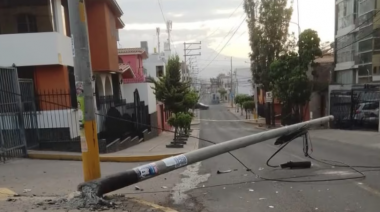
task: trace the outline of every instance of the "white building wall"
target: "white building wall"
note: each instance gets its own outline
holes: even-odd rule
[[[73,58],[71,46],[71,38],[57,32],[47,32],[45,33],[37,33],[15,34],[0,35],[0,66],[12,66],[13,63],[17,66],[26,66],[49,65],[55,65],[60,64],[62,65],[73,66]]]
[[[140,99],[140,101],[144,101],[146,106],[147,105],[148,105],[150,114],[156,112],[156,99],[153,93],[152,84],[153,83],[127,83],[129,84],[124,84],[120,87],[123,91],[123,98],[125,98],[127,103],[133,103],[134,101],[134,91],[137,89],[139,93]]]
[[[80,118],[79,110],[71,109],[67,109],[65,110],[56,110],[42,111],[38,111],[36,116],[38,128],[40,129],[59,128],[70,128],[70,135],[72,139],[80,135],[79,122],[79,116]],[[2,114],[0,116],[0,129],[6,130],[11,129],[17,129],[18,127],[16,120],[17,119],[14,115]],[[31,129],[31,120],[27,119],[28,116],[24,116],[24,123],[25,129]]]
[[[163,74],[165,74],[165,59],[161,54],[161,56],[157,53],[153,54],[150,54],[148,58],[144,60],[143,61],[143,65],[146,70],[147,68],[147,75],[156,79],[157,78],[156,67],[159,66],[163,66]]]

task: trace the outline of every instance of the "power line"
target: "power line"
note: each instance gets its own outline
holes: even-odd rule
[[[364,39],[365,38],[366,38],[372,35],[380,29],[379,28],[375,29],[374,29],[371,31],[372,32],[362,37],[360,37],[360,40],[358,39],[347,45],[336,50],[335,51],[337,52],[354,44]],[[380,17],[376,20],[374,20],[374,22],[378,21],[380,18]]]
[[[228,19],[232,17],[234,13],[239,9],[237,8],[241,8],[240,7],[244,2],[243,0],[236,9],[232,12],[228,18]],[[206,39],[212,36],[216,31],[220,29],[220,27],[217,28],[217,29],[213,31],[210,35],[207,36],[203,39]]]
[[[167,22],[165,16],[163,12],[162,6],[160,0],[157,0],[157,2],[158,2],[162,17],[164,19],[165,23]]]
[[[230,30],[221,41],[216,48],[217,49],[218,49],[225,39],[229,36],[232,31],[233,33],[234,27],[233,25]],[[244,15],[243,13],[241,17]],[[245,18],[244,19],[245,21]]]
[[[240,28],[241,26],[245,21],[247,16],[245,16],[245,17],[241,22],[232,35],[222,48],[220,50],[214,58],[203,68],[202,69],[200,72],[204,71],[220,54],[222,51],[227,45],[231,40],[236,33]]]

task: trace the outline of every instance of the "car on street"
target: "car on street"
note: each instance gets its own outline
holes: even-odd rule
[[[195,109],[206,110],[210,109],[209,108],[209,106],[205,104],[198,102],[195,107]]]

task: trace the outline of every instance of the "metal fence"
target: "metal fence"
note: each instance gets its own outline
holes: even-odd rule
[[[127,103],[123,100],[113,96],[102,96],[104,97],[99,97],[98,106],[97,122],[98,122],[99,139],[106,139],[108,144],[118,138],[122,139],[131,136],[131,137],[138,136],[141,138],[143,137],[143,131],[150,128],[150,118],[148,108],[148,106],[146,106],[144,101],[139,101],[139,98],[135,98],[133,103]]]
[[[34,85],[33,80],[29,79],[19,79],[19,84],[21,95],[21,99],[24,111],[23,114],[24,123],[27,148],[30,149],[38,148],[39,144],[38,117],[37,117],[35,96],[34,91]]]
[[[38,138],[41,149],[49,149],[54,146],[66,143],[67,146],[71,142],[76,142],[80,140],[80,123],[82,115],[82,111],[77,108],[77,102],[72,100],[72,93],[68,90],[60,90],[57,89],[53,90],[38,90],[35,95],[36,97],[34,100],[37,108]]]
[[[366,86],[363,88],[356,88],[349,90],[335,90],[331,91],[330,96],[330,114],[334,116],[334,120],[331,126],[332,128],[345,129],[359,129],[374,130],[378,130],[379,122],[379,116],[380,86],[376,85]]]
[[[20,92],[20,87],[18,81],[17,68],[0,68],[0,161],[4,162],[11,158],[18,157],[22,157],[26,155],[26,148],[25,129],[23,117],[23,107]]]

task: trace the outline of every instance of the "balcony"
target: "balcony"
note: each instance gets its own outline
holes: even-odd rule
[[[60,64],[62,65],[73,66],[73,59],[71,45],[71,38],[57,32],[45,32],[43,33],[33,33],[11,34],[6,34],[0,35],[0,66],[11,66],[13,63],[17,66],[26,66],[49,65],[55,65]]]
[[[67,36],[69,34],[69,27],[67,5],[67,1],[55,0],[13,0],[11,1],[0,1],[0,66],[10,66],[14,64],[18,66],[57,65],[59,64],[64,65],[73,66],[71,39]]]

